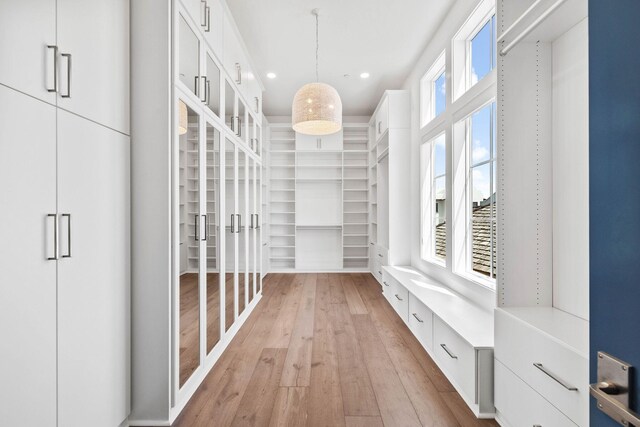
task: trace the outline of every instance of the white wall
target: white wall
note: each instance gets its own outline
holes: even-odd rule
[[[411,92],[411,160],[411,192],[412,196],[410,209],[411,213],[411,262],[414,267],[445,284],[484,307],[492,310],[496,305],[496,295],[494,290],[465,279],[453,273],[450,266],[445,267],[422,260],[420,254],[420,153],[419,149],[422,137],[420,130],[420,80],[443,51],[447,49],[446,57],[447,79],[447,104],[449,108],[451,97],[451,40],[458,30],[464,23],[478,4],[478,0],[457,0],[453,5],[441,25],[427,45],[404,84],[402,88]],[[495,71],[476,85],[484,87],[488,90],[495,90]],[[447,129],[448,159],[451,153],[451,129]],[[447,194],[451,194],[451,183],[448,181]],[[464,101],[464,96],[459,101]],[[448,250],[452,249],[449,244]]]

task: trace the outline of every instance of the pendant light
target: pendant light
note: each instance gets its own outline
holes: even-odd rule
[[[316,22],[316,82],[306,84],[296,92],[292,105],[292,126],[295,131],[303,134],[312,135],[328,135],[342,130],[342,103],[338,92],[331,86],[327,84],[319,82],[318,62],[319,40],[319,27],[318,23],[319,9],[313,9],[311,13],[315,16]]]

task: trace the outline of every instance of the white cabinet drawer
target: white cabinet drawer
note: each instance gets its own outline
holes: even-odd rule
[[[381,264],[379,265],[388,265],[388,250],[381,246],[377,245],[375,246],[374,255],[375,259]]]
[[[589,402],[588,379],[588,360],[565,345],[557,341],[550,336],[514,317],[497,309],[495,325],[495,357],[547,400],[551,402],[563,413],[577,424],[586,427],[588,423]],[[574,387],[578,390],[570,390],[566,387]]]
[[[507,425],[515,427],[526,426],[555,427],[577,427],[574,423],[519,378],[499,361],[495,359],[495,406],[501,418],[508,423]]]
[[[382,284],[384,279],[383,278],[383,273],[381,264],[375,259],[373,259],[372,262],[372,273],[377,280]]]
[[[392,278],[393,283],[391,287],[391,293],[390,297],[392,305],[398,314],[408,326],[408,310],[409,294],[408,290],[394,280]]]
[[[476,364],[475,349],[464,340],[453,330],[440,319],[434,315],[434,329],[433,351],[440,365],[447,375],[449,379],[462,389],[462,393],[475,403],[477,403],[476,382]]]
[[[430,349],[433,349],[433,313],[411,293],[409,299],[408,323],[410,329],[423,346]]]

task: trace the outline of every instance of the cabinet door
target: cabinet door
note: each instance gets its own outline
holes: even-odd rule
[[[58,111],[58,205],[61,216],[60,239],[60,258],[58,269],[58,426],[80,426],[111,427],[121,424],[129,412],[130,262],[130,153],[129,138],[121,134],[64,111]]]
[[[201,100],[205,100],[204,93],[205,89],[204,79],[201,79],[200,64],[200,56],[201,42],[199,32],[191,26],[188,19],[181,12],[178,17],[178,53],[177,51],[179,80],[187,89],[197,95]]]
[[[0,51],[2,55],[0,62],[0,83],[13,88],[42,100],[52,103],[56,103],[56,94],[46,89],[54,90],[54,49],[47,46],[56,44],[56,0],[37,0],[21,1],[1,0],[0,5]]]
[[[263,230],[262,225],[263,221],[262,210],[262,179],[263,169],[260,164],[256,164],[256,175],[257,179],[256,186],[256,250],[256,293],[260,293],[262,289],[263,255],[263,251],[267,252],[263,246],[263,235],[262,237]]]
[[[0,198],[2,205],[0,212],[0,234],[4,243],[0,247],[0,269],[2,276],[0,283],[0,325],[2,330],[0,376],[2,383],[0,390],[0,418],[5,426],[56,426],[56,261],[47,259],[54,257],[54,235],[55,219],[47,215],[56,213],[56,112],[54,107],[0,85],[0,183]]]
[[[57,105],[72,112],[129,135],[129,21],[129,0],[57,0],[57,30],[58,44],[61,54],[59,61],[60,92]]]
[[[248,301],[250,304],[256,294],[256,273],[257,269],[256,246],[257,241],[256,236],[256,211],[257,213],[255,188],[256,182],[255,161],[252,157],[248,157],[248,170],[247,174],[248,180],[248,226]]]
[[[221,133],[213,124],[206,122],[206,163],[205,167],[206,181],[206,206],[205,225],[206,229],[204,237],[206,241],[206,307],[207,329],[206,333],[207,339],[207,355],[211,352],[220,339],[223,326],[221,319],[221,287],[223,283],[220,273],[220,211],[220,166],[221,144]]]
[[[208,2],[204,0],[182,0],[184,8],[194,23],[195,22],[203,31],[207,28],[207,12],[206,7]]]
[[[220,112],[221,98],[221,72],[212,52],[207,50],[205,61],[205,78],[206,92],[204,97],[206,106],[218,117],[220,117],[221,111]]]
[[[223,17],[224,13],[222,3],[218,0],[206,0],[204,14],[205,12],[205,24],[202,29],[205,33],[205,38],[216,54],[220,58],[222,54],[223,32]]]
[[[225,157],[225,223],[230,225],[225,226],[225,241],[224,245],[225,255],[224,297],[225,305],[224,313],[225,319],[225,331],[228,331],[235,321],[238,308],[237,284],[237,274],[236,270],[237,262],[237,254],[238,228],[237,223],[238,217],[236,209],[237,199],[236,164],[236,148],[234,143],[228,139],[225,139],[224,153]]]
[[[389,124],[388,118],[389,114],[389,110],[388,106],[389,102],[389,98],[387,96],[381,103],[376,116],[375,127],[376,125],[376,138],[380,136],[385,133],[388,128]]]
[[[237,168],[238,196],[238,219],[237,224],[238,230],[238,261],[237,265],[238,277],[238,315],[242,314],[248,302],[248,232],[249,228],[247,170],[247,155],[240,147],[238,150],[238,163]]]
[[[237,133],[237,126],[238,126],[236,118],[236,93],[234,87],[228,79],[225,79],[224,93],[225,105],[224,111],[225,123],[228,128]]]

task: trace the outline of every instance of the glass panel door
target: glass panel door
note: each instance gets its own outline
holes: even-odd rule
[[[179,317],[179,384],[181,388],[200,364],[200,307],[199,294],[200,244],[200,189],[200,142],[199,115],[180,99],[179,104],[179,204],[179,250],[180,268],[178,281]]]
[[[237,127],[236,131],[236,135],[241,138],[242,141],[247,142],[247,130],[245,117],[246,115],[246,107],[243,100],[240,98],[238,98],[238,112],[236,121]]]
[[[213,54],[207,50],[206,61],[206,91],[205,102],[209,109],[218,117],[220,117],[220,104],[221,100],[220,87],[220,80],[221,76],[220,69],[213,58]]]
[[[179,50],[178,54],[179,60],[179,78],[181,82],[195,94],[199,96],[201,84],[200,79],[200,40],[196,32],[190,26],[183,16],[179,15],[179,22],[178,36]]]
[[[225,299],[225,331],[229,330],[235,320],[235,314],[237,310],[237,299],[235,285],[236,258],[237,246],[237,224],[238,216],[236,212],[236,176],[235,169],[236,159],[235,144],[226,138],[225,143],[225,222],[229,221],[225,228],[225,275],[224,279]]]
[[[248,158],[242,149],[238,149],[238,166],[237,171],[238,175],[238,195],[237,199],[238,205],[238,264],[238,317],[242,314],[245,308],[248,297],[247,290],[247,273],[248,269],[247,260],[248,243],[247,210],[247,181],[246,177],[247,169],[246,163]]]
[[[204,220],[206,247],[206,291],[207,305],[206,309],[207,327],[207,355],[219,341],[221,336],[220,331],[221,327],[220,312],[221,308],[220,297],[221,282],[219,259],[220,241],[219,226],[220,222],[219,211],[220,201],[219,197],[220,191],[220,132],[211,124],[207,122],[206,127],[206,212]]]
[[[225,123],[228,128],[234,131],[235,119],[235,91],[232,85],[225,78]]]
[[[255,151],[255,137],[254,133],[255,133],[254,123],[254,119],[251,113],[248,113],[247,117],[248,121],[248,127],[247,125],[248,131],[248,141],[250,148],[254,153]]]
[[[252,301],[255,294],[255,280],[257,260],[256,257],[256,219],[256,212],[257,212],[255,204],[256,200],[255,193],[255,162],[253,158],[248,157],[248,213],[249,217],[248,240],[248,303]]]
[[[263,169],[260,164],[256,164],[256,174],[257,178],[256,187],[256,241],[257,239],[256,248],[256,258],[257,268],[256,285],[257,293],[262,292],[262,271],[263,267],[262,263],[263,259],[263,251],[264,249],[262,235],[263,231],[262,226],[263,221],[262,204],[263,203],[262,196],[262,179]]]

